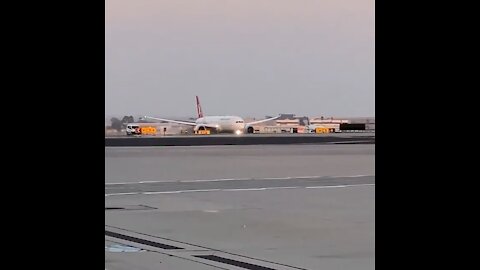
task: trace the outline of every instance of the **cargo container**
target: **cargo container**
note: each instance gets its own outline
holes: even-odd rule
[[[364,123],[344,123],[340,124],[340,130],[343,131],[354,131],[365,130],[366,124]]]

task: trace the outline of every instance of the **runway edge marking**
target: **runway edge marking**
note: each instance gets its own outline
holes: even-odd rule
[[[167,191],[149,192],[143,192],[121,193],[117,193],[105,194],[105,197],[115,196],[136,195],[147,195],[170,194],[190,193],[197,192],[203,192],[226,191],[232,192],[239,191],[263,191],[279,189],[299,189],[303,188],[308,189],[316,189],[339,188],[355,187],[370,186],[375,186],[375,184],[356,184],[352,185],[337,185],[315,186],[311,186],[303,187],[299,186],[283,187],[274,187],[256,188],[234,189],[212,189],[190,190]]]

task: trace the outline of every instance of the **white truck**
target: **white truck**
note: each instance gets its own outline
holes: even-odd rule
[[[133,135],[141,135],[141,129],[139,125],[137,124],[127,124],[126,131],[126,133],[128,136]]]

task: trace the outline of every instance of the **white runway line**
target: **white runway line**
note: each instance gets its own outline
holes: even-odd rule
[[[147,195],[170,194],[189,193],[198,192],[202,192],[225,191],[230,191],[228,192],[237,191],[261,191],[281,189],[298,189],[302,188],[311,189],[318,189],[339,188],[352,187],[371,186],[375,186],[375,184],[358,184],[354,185],[340,185],[320,186],[316,186],[302,187],[298,186],[284,187],[272,187],[256,188],[234,189],[214,189],[192,190],[187,190],[169,191],[147,192],[143,192],[121,193],[117,193],[105,194],[105,197],[113,196],[134,195]]]
[[[110,196],[115,195],[119,196],[120,195],[131,195],[142,194],[138,192],[131,192],[129,193],[117,193],[109,194],[105,194],[105,196]]]
[[[222,191],[262,191],[267,189],[265,188],[247,188],[243,189],[222,189]]]
[[[304,188],[310,189],[314,189],[331,188],[335,188],[352,187],[369,186],[373,186],[376,184],[356,184],[352,185],[340,185],[322,186],[314,186],[306,187]]]
[[[174,182],[183,183],[208,182],[232,181],[261,180],[279,180],[302,179],[314,179],[323,178],[327,179],[332,178],[332,179],[337,178],[348,178],[369,177],[373,177],[376,175],[351,175],[349,176],[299,176],[277,177],[255,178],[231,178],[209,179],[204,179],[182,180],[175,180],[155,181],[151,181],[129,182],[123,182],[105,183],[105,186],[114,185],[129,185],[138,184],[159,183],[176,183]]]
[[[177,182],[186,183],[205,182],[215,182],[224,181],[241,180],[256,180],[252,178],[224,178],[222,179],[215,179],[207,180],[209,179],[201,180],[181,180]]]
[[[167,191],[149,192],[144,192],[140,194],[144,194],[147,195],[158,194],[168,194],[181,193],[198,192],[206,192],[217,191],[221,191],[221,189],[204,189],[202,190],[187,190],[171,191]]]

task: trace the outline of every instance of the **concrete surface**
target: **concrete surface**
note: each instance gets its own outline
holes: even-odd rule
[[[146,148],[106,148],[105,153],[105,208],[105,265],[106,269],[292,269],[375,269],[375,145],[317,145],[313,146],[289,145],[265,146],[178,147]],[[169,245],[178,249],[168,249]]]

